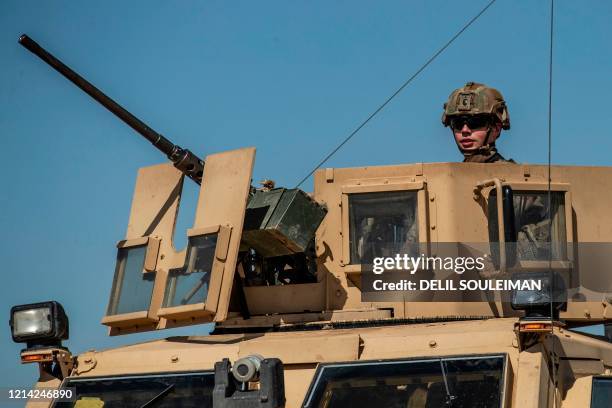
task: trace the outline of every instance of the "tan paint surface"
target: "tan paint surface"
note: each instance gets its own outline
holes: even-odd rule
[[[225,262],[225,269],[222,281],[218,283],[218,303],[216,308],[215,321],[221,321],[226,318],[237,259],[245,212],[250,186],[251,177],[255,156],[255,148],[246,148],[207,156],[193,229],[216,225],[224,225],[231,226],[232,232]],[[209,292],[209,296],[216,293],[216,283],[211,280]]]
[[[319,271],[318,284],[245,288],[246,298],[252,315],[259,315],[368,309],[376,308],[391,310],[394,317],[483,316],[500,317],[521,315],[498,302],[463,302],[459,294],[452,294],[458,301],[436,303],[436,307],[410,299],[405,302],[374,303],[361,301],[360,278],[361,265],[351,265],[347,255],[348,242],[347,193],[410,190],[419,192],[418,227],[421,240],[428,242],[433,254],[439,242],[488,242],[488,220],[484,209],[490,188],[475,191],[475,186],[484,180],[497,178],[519,190],[546,190],[547,166],[529,165],[528,171],[522,166],[512,164],[442,163],[419,164],[320,170],[315,174],[314,199],[328,208],[328,213],[317,233],[317,248]],[[193,229],[231,224],[232,230],[223,277],[211,281],[210,300],[206,310],[216,310],[216,322],[226,320],[239,236],[241,231],[254,154],[253,148],[211,155],[206,160],[206,168]],[[608,205],[612,188],[612,167],[591,167],[552,166],[552,188],[567,193],[567,236],[583,242],[612,242],[612,222],[602,222],[610,217]],[[136,237],[164,201],[160,198],[167,194],[178,180],[176,170],[169,165],[146,169],[153,175],[145,180],[140,176],[135,195],[128,237]],[[160,257],[157,264],[160,276],[171,267],[179,267],[184,261],[184,253],[176,254],[168,245],[174,219],[168,215],[158,227],[161,238]],[[581,302],[570,303],[563,317],[567,319],[597,321],[609,318],[612,305],[605,301],[588,304]],[[161,323],[158,328],[189,324],[191,320]],[[198,322],[208,320],[194,312],[192,317]],[[157,190],[166,192],[152,194]],[[159,197],[151,201],[148,197]]]
[[[483,180],[498,178],[517,189],[546,189],[546,166],[526,166],[440,163],[321,170],[315,174],[314,198],[330,210],[317,233],[318,284],[246,288],[247,301],[255,316],[248,320],[226,313],[228,305],[254,156],[254,148],[208,156],[194,229],[227,224],[233,228],[225,260],[231,267],[218,283],[219,297],[216,318],[230,327],[269,326],[309,322],[447,316],[518,316],[518,312],[503,309],[499,303],[453,302],[436,303],[400,302],[375,303],[361,302],[360,265],[351,265],[346,255],[347,241],[346,195],[355,192],[413,189],[419,193],[419,236],[430,243],[431,252],[441,242],[488,242],[488,221],[483,207],[488,195],[487,189],[475,193],[474,187]],[[288,407],[300,406],[318,363],[485,354],[506,354],[508,363],[507,406],[524,408],[549,406],[553,393],[547,369],[548,352],[554,343],[557,355],[575,359],[595,359],[594,363],[578,365],[584,370],[610,369],[612,365],[612,346],[559,328],[540,346],[519,352],[514,329],[515,317],[486,320],[299,332],[212,336],[200,338],[173,338],[80,355],[78,377],[201,370],[211,370],[215,362],[225,358],[233,360],[252,353],[281,358],[285,364]],[[612,242],[612,225],[609,204],[612,193],[612,168],[552,166],[553,187],[568,193],[568,236],[580,242]],[[156,182],[138,180],[127,239],[140,238],[150,221],[159,211],[173,184],[181,181],[173,169],[161,166],[148,171],[161,174]],[[154,231],[161,240],[156,273],[178,266],[185,253],[178,254],[169,246],[178,198]],[[595,322],[610,317],[610,306],[604,302],[571,303],[563,317]],[[584,407],[591,377],[587,375],[577,379],[567,391],[563,407]]]
[[[123,247],[127,242],[136,245],[148,243],[150,237],[155,241],[156,259],[152,259],[148,252],[147,265],[155,264],[155,279],[152,298],[149,309],[144,311],[106,317],[101,321],[110,327],[110,334],[123,334],[124,330],[129,330],[135,325],[139,325],[140,330],[150,330],[154,328],[158,320],[157,313],[161,305],[167,272],[171,264],[180,254],[176,253],[172,241],[183,182],[183,175],[170,163],[141,168],[138,173],[125,240],[119,243],[119,247]]]

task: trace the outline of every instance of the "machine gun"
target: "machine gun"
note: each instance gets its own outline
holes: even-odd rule
[[[272,265],[271,269],[278,269],[282,271],[286,261],[284,257],[309,252],[312,248],[315,232],[325,216],[326,209],[301,190],[280,188],[259,190],[253,188],[245,214],[245,225],[242,238],[243,243],[265,257],[277,259],[268,263]],[[43,48],[28,36],[24,34],[19,37],[19,43],[53,68],[143,136],[170,159],[176,168],[198,184],[202,184],[204,161],[187,149],[183,149],[155,131]],[[290,261],[299,264],[300,269],[309,270],[314,268],[306,264],[313,263],[300,259]],[[313,273],[309,273],[310,279]]]
[[[204,162],[189,150],[176,145],[130,113],[124,108],[51,54],[28,36],[24,34],[17,39],[19,43],[85,92],[149,141],[172,161],[175,167],[198,184],[201,184],[204,166]]]

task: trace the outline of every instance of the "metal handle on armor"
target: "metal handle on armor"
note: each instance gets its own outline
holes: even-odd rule
[[[494,178],[477,183],[476,187],[480,190],[484,188],[494,186],[498,192],[497,207],[499,246],[499,268],[502,273],[506,271],[506,249],[504,216],[502,194],[502,180],[498,178]]]

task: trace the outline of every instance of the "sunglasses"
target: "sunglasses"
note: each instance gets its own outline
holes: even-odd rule
[[[459,131],[466,125],[472,130],[478,130],[486,128],[490,123],[490,118],[486,116],[462,116],[460,117],[455,117],[451,119],[450,123],[453,130]]]

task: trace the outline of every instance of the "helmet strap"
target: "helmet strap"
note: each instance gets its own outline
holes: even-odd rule
[[[487,126],[487,130],[484,146],[482,147],[487,146],[489,145],[489,141],[492,130],[492,128],[491,124],[488,124]]]

